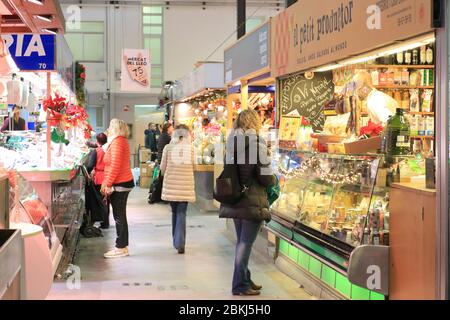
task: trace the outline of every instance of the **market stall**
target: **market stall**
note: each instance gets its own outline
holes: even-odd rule
[[[277,78],[277,104],[279,119],[279,147],[274,163],[280,179],[281,195],[272,207],[273,219],[266,228],[277,237],[277,265],[320,297],[348,299],[404,299],[411,298],[436,299],[435,261],[436,243],[436,213],[434,149],[436,100],[435,65],[435,37],[432,26],[431,1],[424,1],[416,8],[410,1],[390,2],[381,13],[382,28],[367,29],[367,8],[371,1],[329,1],[319,8],[311,1],[302,1],[292,6],[272,20],[272,75]],[[372,36],[357,37],[361,29]],[[294,28],[284,28],[292,23]]]
[[[60,276],[65,272],[74,255],[84,208],[83,199],[83,178],[79,173],[79,166],[82,165],[89,150],[86,146],[86,140],[91,134],[91,129],[88,123],[86,110],[75,105],[76,100],[74,92],[75,75],[73,58],[63,36],[31,34],[2,35],[9,53],[17,66],[18,72],[1,75],[0,87],[5,88],[1,96],[4,116],[0,122],[7,121],[15,105],[20,107],[20,117],[25,121],[25,130],[11,131],[9,126],[0,135],[0,160],[1,166],[18,173],[34,191],[42,203],[41,209],[44,209],[54,231],[49,249],[51,254],[53,274]],[[27,196],[23,196],[24,187],[15,192],[26,198],[20,199],[22,207]],[[37,208],[25,206],[24,211],[29,213]],[[23,48],[28,54],[23,54],[16,48]],[[39,226],[43,220],[31,222]]]
[[[206,212],[211,211],[215,211],[219,208],[214,203],[213,196],[215,171],[216,157],[222,158],[222,147],[225,140],[228,111],[226,107],[226,93],[223,82],[223,63],[202,63],[191,73],[187,75],[179,81],[176,92],[173,114],[173,118],[175,125],[180,124],[185,124],[192,129],[195,149],[195,157],[196,165],[195,170],[196,192],[197,199],[196,206],[201,210]]]
[[[237,41],[237,42],[225,50],[224,54],[225,64],[225,82],[227,86],[228,128],[231,128],[234,121],[238,113],[242,110],[250,108],[259,112],[261,116],[261,121],[264,129],[267,131],[275,126],[275,79],[271,76],[270,61],[270,31],[271,23],[269,21]]]

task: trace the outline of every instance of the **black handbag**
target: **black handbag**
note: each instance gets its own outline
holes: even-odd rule
[[[149,204],[153,204],[158,203],[162,201],[161,197],[162,193],[163,179],[163,175],[159,174],[158,178],[151,184],[148,198],[148,202]]]
[[[239,171],[239,167],[237,163],[237,139],[235,136],[234,153],[232,163],[225,162],[224,168],[220,176],[216,179],[216,183],[213,194],[213,198],[217,201],[222,204],[231,205],[238,203],[249,189],[250,189],[252,181],[252,177],[250,176],[248,181],[242,185],[240,182]]]

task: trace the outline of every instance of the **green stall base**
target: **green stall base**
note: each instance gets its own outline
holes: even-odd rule
[[[370,290],[351,284],[345,276],[331,268],[302,250],[296,247],[281,238],[279,244],[279,251],[286,257],[293,261],[300,267],[314,275],[319,280],[349,299],[354,300],[385,300],[385,296],[375,292],[371,292]]]

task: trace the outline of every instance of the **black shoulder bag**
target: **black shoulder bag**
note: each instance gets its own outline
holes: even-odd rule
[[[220,176],[216,179],[216,183],[215,188],[213,194],[214,199],[220,203],[228,205],[233,205],[239,202],[245,194],[250,188],[252,183],[252,178],[251,174],[248,180],[245,184],[241,185],[240,181],[239,172],[239,167],[237,163],[237,139],[235,136],[234,154],[232,163],[229,163],[225,160],[224,168]]]

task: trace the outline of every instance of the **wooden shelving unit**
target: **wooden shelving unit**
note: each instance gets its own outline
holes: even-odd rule
[[[360,65],[361,68],[372,69],[433,69],[436,67],[433,65]]]
[[[412,115],[420,115],[425,116],[430,115],[428,116],[433,116],[436,114],[433,112],[415,112],[407,110],[406,111],[406,112]]]
[[[436,138],[433,136],[412,136],[409,138],[416,140],[433,140]]]
[[[394,89],[392,90],[399,89],[433,89],[436,87],[432,86],[413,86],[407,85],[409,86],[397,85],[376,85],[375,88],[380,89]]]

